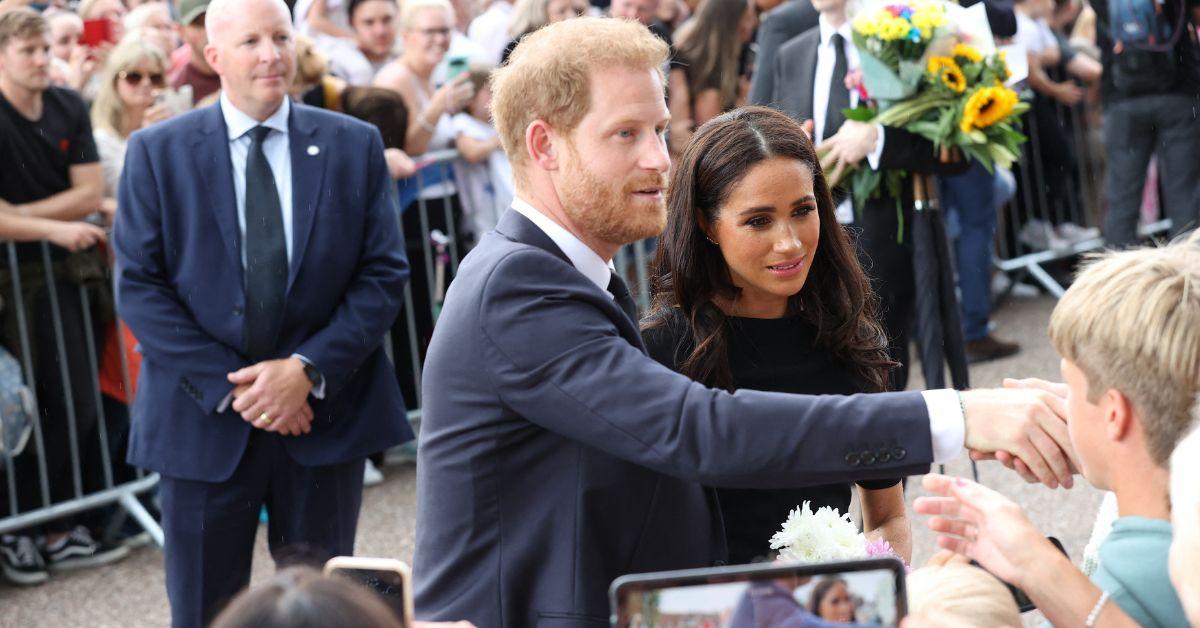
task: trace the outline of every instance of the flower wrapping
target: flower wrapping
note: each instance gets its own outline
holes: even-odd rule
[[[995,49],[982,3],[967,10],[944,0],[885,0],[868,4],[852,18],[853,37],[861,62],[860,95],[869,95],[858,108],[845,111],[847,119],[901,128],[930,140],[939,154],[949,154],[956,150],[983,164],[990,172],[997,166],[1008,168],[1017,160],[1025,136],[1019,132],[1019,116],[1029,108],[1006,83],[1011,76],[1003,52]],[[887,184],[889,193],[896,195],[903,172],[883,173],[860,167],[851,172],[851,191],[859,208],[869,198],[878,196],[881,185]]]

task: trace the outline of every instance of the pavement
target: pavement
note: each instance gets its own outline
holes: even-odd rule
[[[52,575],[50,582],[33,588],[18,588],[0,581],[0,626],[41,627],[83,626],[106,627],[168,626],[169,612],[165,593],[162,552],[153,546],[136,550],[122,562],[106,567]],[[1075,489],[1050,490],[1039,485],[1029,485],[994,461],[979,464],[981,482],[1005,493],[1024,506],[1031,520],[1043,533],[1060,538],[1072,559],[1079,563],[1102,495],[1079,477]],[[357,555],[394,557],[411,562],[414,543],[415,507],[415,467],[410,464],[385,466],[383,484],[365,490],[356,549]],[[1054,301],[1047,297],[1011,300],[994,315],[998,337],[1021,342],[1023,350],[1014,357],[971,367],[971,381],[975,387],[998,386],[1004,377],[1037,377],[1058,380],[1058,358],[1048,342],[1045,330]],[[926,517],[912,515],[914,564],[919,566],[936,550],[932,536],[925,527]],[[264,582],[274,570],[262,533],[256,543],[252,583]],[[970,463],[964,457],[947,465],[946,472],[970,477]],[[908,503],[924,493],[916,476],[908,483]],[[919,387],[919,369],[914,368],[913,387]],[[1027,615],[1026,626],[1037,619]]]

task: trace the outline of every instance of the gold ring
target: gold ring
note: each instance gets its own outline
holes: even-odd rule
[[[262,422],[269,425],[272,421],[271,417],[265,412],[264,412],[257,418]]]

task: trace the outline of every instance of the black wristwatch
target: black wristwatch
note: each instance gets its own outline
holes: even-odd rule
[[[314,389],[318,387],[323,380],[321,375],[315,366],[302,360],[303,367],[303,371],[305,375],[311,383]]]

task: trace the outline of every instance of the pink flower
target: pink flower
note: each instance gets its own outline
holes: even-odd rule
[[[847,72],[845,79],[845,87],[849,90],[858,92],[860,103],[866,103],[869,99],[869,95],[863,81],[863,74],[861,70],[856,68]]]
[[[866,552],[869,557],[886,556],[896,556],[895,552],[888,541],[884,539],[866,540]]]

